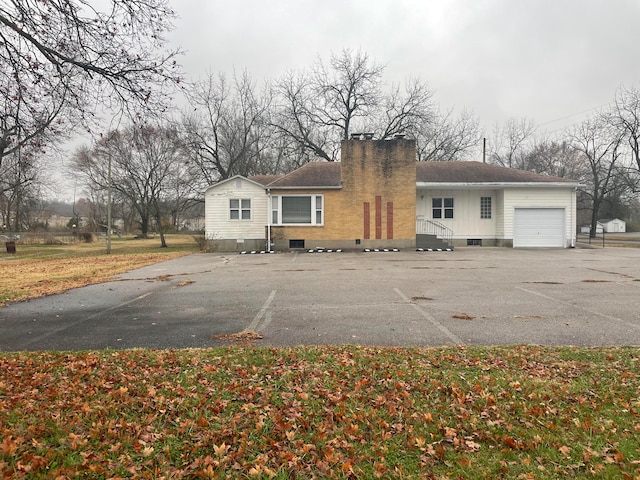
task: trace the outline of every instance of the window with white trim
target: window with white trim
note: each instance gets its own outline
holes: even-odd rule
[[[448,197],[443,198],[432,198],[432,219],[454,219],[454,198]]]
[[[251,199],[229,199],[229,218],[232,220],[251,220]]]
[[[492,219],[492,197],[481,196],[480,199],[480,219]]]
[[[276,225],[323,225],[324,219],[324,204],[322,195],[283,195],[272,197],[271,213],[272,223]]]
[[[271,199],[271,223],[276,225],[279,224],[279,197],[277,196],[272,196]]]

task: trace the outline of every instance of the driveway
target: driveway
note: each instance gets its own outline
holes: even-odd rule
[[[631,248],[526,250],[501,248],[471,247],[448,252],[298,253],[251,255],[197,254],[128,272],[109,282],[0,308],[0,350],[67,350],[140,347],[153,348],[213,347],[228,344],[229,336],[247,330],[258,332],[263,338],[255,341],[255,345],[278,346],[325,344],[359,344],[389,346],[486,345],[507,344],[580,345],[640,345],[640,249]]]

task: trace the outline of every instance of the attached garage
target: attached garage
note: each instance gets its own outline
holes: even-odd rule
[[[556,247],[561,248],[565,247],[565,208],[516,208],[514,212],[514,228],[513,247]]]

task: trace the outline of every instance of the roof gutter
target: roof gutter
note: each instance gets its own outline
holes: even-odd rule
[[[585,187],[581,184],[572,182],[416,182],[416,188],[424,188],[477,189],[502,187],[519,188],[574,188]]]
[[[269,186],[269,189],[278,190],[338,190],[342,189],[342,186],[324,186],[320,185],[316,186],[275,186],[271,185],[273,186]]]

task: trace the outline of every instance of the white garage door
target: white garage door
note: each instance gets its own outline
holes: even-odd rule
[[[565,247],[564,233],[565,229],[565,209],[543,208],[516,208],[514,216],[514,237],[513,241],[514,247]]]

